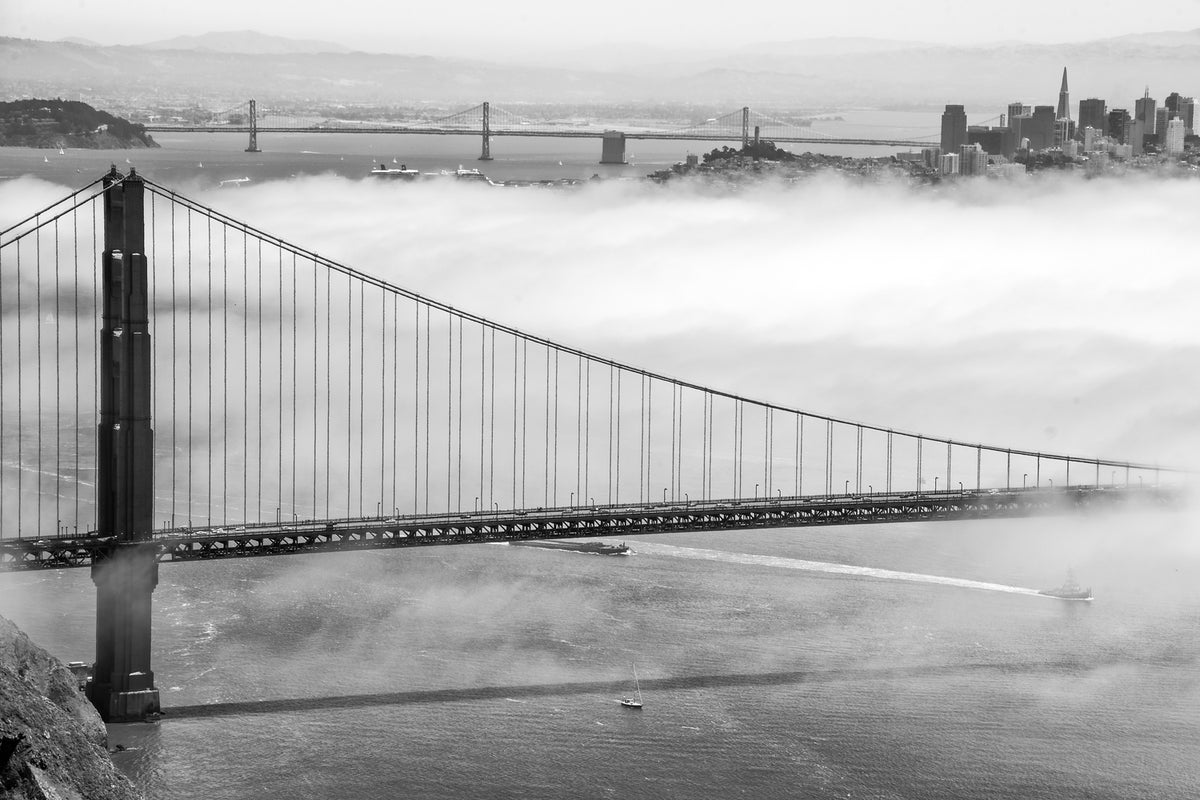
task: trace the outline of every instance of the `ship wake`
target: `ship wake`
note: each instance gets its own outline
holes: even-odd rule
[[[760,555],[683,547],[643,541],[637,543],[637,552],[670,557],[777,568],[887,580],[948,586],[977,590],[1039,596],[1039,592],[1035,589],[957,578],[876,568],[765,555]]]

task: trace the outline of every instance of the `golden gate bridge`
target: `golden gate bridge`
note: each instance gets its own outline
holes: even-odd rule
[[[1031,450],[899,430],[755,398],[607,358],[415,293],[271,234],[151,180],[115,169],[0,233],[0,570],[90,568],[97,587],[97,661],[89,695],[107,720],[137,719],[159,707],[150,661],[151,599],[161,563],[270,555],[539,539],[1018,516],[1133,502],[1169,504],[1178,500],[1181,472],[1121,459]]]
[[[408,121],[360,121],[306,115],[259,107],[254,99],[245,106],[239,105],[213,114],[203,121],[153,121],[145,126],[148,132],[239,132],[248,134],[248,152],[257,152],[259,133],[338,133],[478,136],[482,142],[480,160],[491,160],[492,137],[594,138],[602,140],[601,163],[624,164],[626,140],[662,140],[740,142],[742,147],[761,140],[784,143],[902,147],[925,147],[938,144],[941,131],[919,133],[906,138],[850,138],[833,136],[813,129],[810,120],[783,119],[745,107],[704,121],[676,127],[627,126],[620,129],[584,120],[560,121],[536,120],[485,102],[451,114]]]

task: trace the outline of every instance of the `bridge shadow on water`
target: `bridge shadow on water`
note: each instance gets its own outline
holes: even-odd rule
[[[368,707],[606,693],[621,695],[628,693],[628,680],[613,681],[591,681],[426,690],[228,702],[167,707],[163,709],[163,720],[188,719],[289,712],[352,709]],[[975,663],[944,665],[928,665],[898,668],[820,670],[689,676],[641,680],[643,693],[658,690],[684,690],[779,686],[793,684],[815,684],[956,676],[983,673],[1028,674],[1044,672],[1078,672],[1097,666],[1071,661],[1045,661],[1018,663]]]

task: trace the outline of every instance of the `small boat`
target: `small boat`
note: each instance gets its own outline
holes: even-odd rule
[[[1079,585],[1072,570],[1068,569],[1065,582],[1059,587],[1051,589],[1039,590],[1038,594],[1060,599],[1089,601],[1093,599],[1093,595],[1091,587],[1084,588]]]
[[[633,670],[634,674],[636,691],[637,696],[636,699],[629,697],[621,698],[620,703],[623,707],[642,710],[643,706],[639,683],[635,666]]]

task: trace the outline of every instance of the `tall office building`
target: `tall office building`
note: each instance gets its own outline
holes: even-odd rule
[[[1177,114],[1179,102],[1182,98],[1178,92],[1171,92],[1164,101],[1164,107],[1172,114]]]
[[[944,153],[957,153],[959,147],[967,142],[967,118],[965,113],[964,106],[947,104],[941,120],[941,147]]]
[[[1164,133],[1164,142],[1165,150],[1168,155],[1178,155],[1183,153],[1184,149],[1184,121],[1178,117],[1174,117],[1167,122]]]
[[[1068,85],[1067,68],[1064,67],[1058,102],[1058,106],[1056,112],[1056,119],[1070,119],[1069,106],[1069,96]]]
[[[987,174],[988,154],[979,143],[961,145],[959,152],[959,174],[966,175],[974,175],[981,176]]]
[[[1021,129],[1021,137],[1028,140],[1030,151],[1049,149],[1054,146],[1057,128],[1055,113],[1055,107],[1048,106],[1035,106],[1033,114],[1023,122]]]
[[[1007,123],[1010,134],[1006,139],[1004,149],[1004,155],[1011,157],[1020,147],[1023,136],[1022,127],[1032,114],[1032,107],[1019,102],[1008,104]]]
[[[1156,109],[1155,118],[1155,141],[1162,145],[1165,141],[1167,123],[1173,116],[1165,106]]]
[[[1126,144],[1126,125],[1131,119],[1127,110],[1123,109],[1114,109],[1108,113],[1105,134],[1117,140],[1122,144]]]
[[[1136,100],[1135,105],[1135,121],[1140,123],[1143,127],[1143,135],[1149,135],[1155,133],[1156,111],[1156,101],[1149,96],[1149,91],[1147,87],[1143,98]]]
[[[1196,126],[1196,101],[1190,97],[1184,97],[1179,99],[1178,108],[1178,117],[1184,121],[1185,136],[1190,136],[1195,134]]]
[[[1106,103],[1103,99],[1092,98],[1079,101],[1079,110],[1078,128],[1081,130],[1090,126],[1103,135],[1106,131],[1106,116],[1107,112]]]

